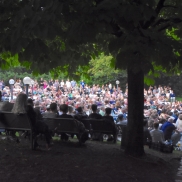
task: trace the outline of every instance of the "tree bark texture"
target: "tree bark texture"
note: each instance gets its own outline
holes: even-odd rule
[[[143,144],[143,119],[144,99],[144,74],[142,70],[136,73],[134,73],[132,69],[128,68],[128,116],[128,120],[126,137],[126,141],[125,152],[126,154],[139,157],[144,155],[145,154]]]

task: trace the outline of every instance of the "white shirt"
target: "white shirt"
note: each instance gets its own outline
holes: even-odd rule
[[[67,89],[68,88],[72,87],[71,86],[71,82],[67,81],[66,82]]]
[[[164,142],[165,141],[164,138],[164,134],[162,130],[156,129],[154,129],[150,131],[150,134],[152,138],[152,142]]]
[[[61,87],[65,86],[64,85],[64,82],[61,82]]]

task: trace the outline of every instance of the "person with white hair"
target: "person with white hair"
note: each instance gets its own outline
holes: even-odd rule
[[[26,113],[29,118],[33,128],[33,130],[35,133],[35,135],[39,135],[37,134],[41,133],[45,135],[46,143],[46,147],[49,151],[50,149],[50,140],[51,138],[48,127],[45,123],[38,121],[37,122],[36,113],[33,108],[31,104],[29,104],[28,105],[27,99],[27,95],[22,93],[18,95],[16,101],[13,106],[12,111],[13,113],[18,115],[20,114],[24,114]],[[37,142],[38,141],[35,141],[34,148],[37,148],[39,146]],[[29,103],[30,103],[31,100],[29,98]]]
[[[182,114],[179,114],[178,118],[176,122],[176,126],[178,131],[179,131],[182,137]]]

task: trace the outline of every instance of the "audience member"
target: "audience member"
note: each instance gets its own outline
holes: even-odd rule
[[[50,112],[46,112],[42,114],[43,116],[43,118],[55,118],[59,116],[57,109],[57,104],[55,103],[51,103],[50,106]]]
[[[87,116],[85,112],[84,113],[82,107],[78,107],[77,110],[77,112],[74,116],[74,118],[80,121],[83,119],[84,119],[88,118],[88,114]]]
[[[162,125],[161,129],[164,133],[164,136],[165,140],[172,141],[172,144],[175,146],[180,139],[180,134],[179,132],[173,124],[173,118],[170,118]]]
[[[103,116],[103,118],[105,121],[106,122],[110,123],[112,128],[113,128],[114,135],[116,135],[117,131],[117,128],[114,121],[113,116],[112,118],[111,113],[112,109],[110,108],[106,108],[105,111],[105,116]],[[107,135],[110,137],[106,140],[109,141],[113,141],[114,139],[111,135]]]
[[[124,118],[123,114],[119,114],[118,117],[117,121],[116,122],[117,125],[127,125],[127,120],[125,119]]]
[[[96,119],[102,119],[102,115],[97,113],[97,105],[96,104],[92,104],[91,108],[92,110],[92,112],[89,116],[89,118]]]
[[[157,143],[158,142],[162,142],[162,144],[165,140],[164,139],[164,134],[162,130],[159,130],[159,123],[155,122],[157,123],[152,124],[154,125],[154,129],[150,131],[150,134],[152,138],[152,142]]]
[[[36,121],[36,113],[33,108],[32,106],[27,104],[27,95],[22,93],[18,95],[15,103],[13,107],[12,112],[15,114],[23,114],[27,113],[28,117],[29,117],[30,121],[32,124],[33,129],[36,135],[39,135],[37,134],[41,133],[45,135],[46,143],[47,143],[46,146],[49,151],[50,147],[50,141],[51,137],[49,133],[48,127],[45,124],[45,123],[38,121]],[[38,144],[36,140],[35,143],[35,148],[38,147]]]

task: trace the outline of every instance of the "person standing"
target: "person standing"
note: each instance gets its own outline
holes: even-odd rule
[[[84,90],[85,84],[84,80],[83,79],[80,83],[80,85]]]
[[[52,85],[53,87],[53,80],[51,80],[53,79],[49,80],[48,84],[50,88]]]
[[[175,96],[176,98],[174,91],[172,89],[170,95],[170,100],[171,102],[175,102]]]
[[[110,90],[112,89],[112,85],[113,84],[109,83],[109,86],[108,86]]]
[[[60,84],[60,87],[63,88],[65,84],[63,79]]]
[[[71,86],[73,89],[76,85],[76,83],[73,79],[71,82]]]
[[[24,85],[21,79],[19,79],[19,84],[22,90],[23,90],[24,86]]]
[[[59,81],[57,80],[56,79],[53,85],[55,87],[56,91],[56,93],[59,89]]]
[[[69,90],[71,86],[71,81],[70,83],[69,78],[66,82],[66,86]]]
[[[42,89],[43,91],[44,85],[44,81],[42,77],[40,80],[39,86],[40,84],[40,89]]]

